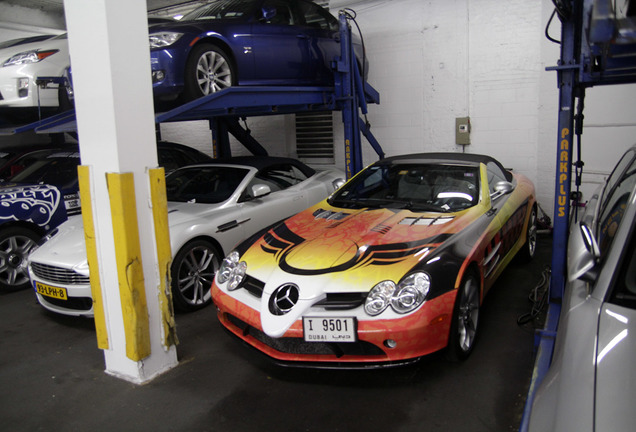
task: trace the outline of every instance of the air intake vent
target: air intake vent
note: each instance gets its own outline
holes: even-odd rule
[[[376,232],[382,234],[386,234],[391,230],[391,226],[385,225],[378,225],[371,229],[371,231]]]
[[[313,164],[331,164],[335,163],[333,139],[333,119],[332,112],[312,112],[308,113],[296,113],[296,137],[297,155],[299,159],[305,162]]]
[[[88,277],[69,269],[33,262],[31,265],[31,269],[36,276],[46,281],[68,285],[88,285],[90,282]]]

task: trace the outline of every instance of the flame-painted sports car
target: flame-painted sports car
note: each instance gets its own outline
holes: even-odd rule
[[[535,252],[537,211],[533,184],[523,175],[512,173],[491,157],[456,153],[432,153],[391,157],[370,165],[324,201],[272,227],[241,244],[225,258],[212,285],[212,295],[221,324],[234,335],[281,364],[326,367],[344,366],[357,367],[404,364],[445,348],[450,359],[464,359],[471,353],[478,332],[480,306],[487,291],[517,253],[529,259]]]

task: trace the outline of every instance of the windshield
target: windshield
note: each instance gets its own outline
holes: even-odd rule
[[[33,152],[39,155],[35,158],[33,153],[13,163],[16,166],[24,166],[22,170],[8,179],[9,182],[22,183],[51,184],[63,189],[78,189],[78,179],[77,167],[80,163],[80,154],[76,151],[57,151],[43,150],[42,152]]]
[[[479,199],[479,168],[474,166],[463,166],[432,164],[377,164],[366,169],[336,192],[329,201],[332,206],[351,208],[384,208],[407,209],[414,211],[451,212],[462,210],[476,205]]]
[[[167,201],[178,202],[207,203],[207,204],[220,203],[230,198],[250,170],[240,168],[228,167],[205,166],[207,167],[187,167],[178,170],[169,175],[166,179]]]
[[[629,166],[626,166],[620,163],[608,181],[600,211],[598,228],[598,242],[602,258],[606,257],[608,251],[615,237],[629,203],[629,199],[636,186],[636,160],[633,151],[628,160]]]
[[[254,10],[258,1],[254,0],[244,1],[246,0],[222,0],[207,4],[194,10],[183,17],[180,21],[208,20],[227,19],[239,19],[250,15],[252,10]]]

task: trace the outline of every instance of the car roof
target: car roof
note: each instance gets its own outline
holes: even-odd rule
[[[389,163],[393,164],[419,162],[422,163],[459,163],[473,165],[477,166],[482,163],[486,165],[490,163],[494,164],[500,168],[505,174],[510,181],[513,175],[498,161],[489,155],[467,153],[447,152],[432,152],[430,153],[424,153],[408,154],[389,157],[381,160],[380,163]]]
[[[420,161],[425,162],[436,161],[467,162],[473,164],[486,163],[491,162],[498,163],[495,159],[489,156],[478,154],[446,152],[433,152],[429,153],[422,153],[399,155],[386,158],[382,161],[393,162],[399,162],[404,161],[408,162],[415,161]]]

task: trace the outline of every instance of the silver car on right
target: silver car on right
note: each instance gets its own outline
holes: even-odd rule
[[[535,395],[529,421],[529,431],[534,432],[634,431],[636,426],[636,155],[636,145],[623,155],[605,184],[593,195],[578,223],[572,224],[568,246],[568,278],[563,299],[552,362]]]

